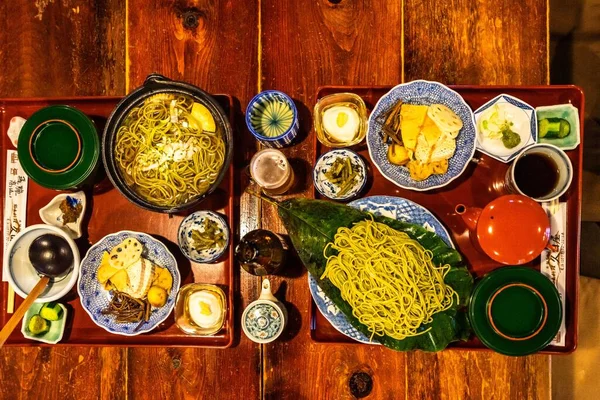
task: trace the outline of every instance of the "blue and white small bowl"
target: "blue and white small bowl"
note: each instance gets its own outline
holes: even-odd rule
[[[127,336],[134,336],[153,330],[168,317],[173,309],[179,288],[181,279],[176,260],[173,255],[162,242],[145,233],[130,231],[122,231],[107,235],[89,249],[81,263],[79,279],[77,283],[77,289],[82,307],[90,316],[95,324],[101,327],[110,333]],[[168,269],[173,279],[173,284],[165,305],[159,308],[153,308],[150,318],[137,329],[139,322],[125,323],[117,323],[114,316],[102,314],[102,310],[107,308],[112,297],[112,293],[104,289],[97,278],[97,271],[102,259],[103,253],[107,252],[127,238],[135,238],[143,245],[144,249],[142,256],[158,266]]]
[[[475,111],[474,114],[476,122],[477,136],[477,150],[501,162],[508,163],[512,161],[523,149],[536,143],[538,135],[537,117],[533,107],[519,99],[507,94],[501,94],[489,101]],[[520,144],[511,149],[506,149],[498,139],[487,139],[483,137],[479,127],[482,114],[488,109],[494,105],[501,103],[507,103],[516,107],[521,110],[523,119],[526,119],[528,123],[523,123],[524,127],[518,131],[522,139]]]
[[[183,254],[189,259],[194,262],[203,263],[210,263],[216,261],[224,254],[230,243],[230,231],[224,218],[218,214],[212,211],[197,211],[186,217],[181,223],[178,232],[178,244]],[[201,230],[203,223],[207,218],[217,223],[219,227],[223,232],[225,236],[225,245],[221,247],[215,247],[200,251],[196,250],[193,245],[192,234],[192,230]]]
[[[281,148],[290,144],[296,137],[299,129],[298,112],[293,100],[289,96],[282,92],[274,90],[268,90],[260,93],[253,97],[247,106],[245,120],[249,130],[257,140],[267,147],[276,148]],[[283,122],[284,126],[290,125],[287,129],[279,131],[277,122]],[[272,130],[268,130],[262,125],[266,118],[270,123],[266,125],[274,128]],[[285,108],[277,107],[277,104],[284,104]]]
[[[352,199],[359,195],[364,188],[367,182],[367,168],[363,159],[356,152],[346,149],[334,149],[320,156],[317,161],[313,171],[313,182],[315,187],[320,194],[330,199],[343,201]],[[328,180],[325,174],[331,167],[334,163],[336,159],[339,158],[349,158],[351,163],[357,170],[357,174],[354,184],[351,189],[342,196],[336,195],[339,190],[339,185]]]

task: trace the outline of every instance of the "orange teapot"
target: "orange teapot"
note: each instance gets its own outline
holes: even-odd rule
[[[456,206],[455,212],[462,217],[470,232],[471,240],[477,244],[489,257],[498,262],[504,264],[516,265],[528,263],[540,255],[545,248],[550,248],[548,243],[551,231],[549,218],[543,208],[536,202],[528,197],[520,195],[505,195],[494,200],[482,209],[470,207],[460,204]]]

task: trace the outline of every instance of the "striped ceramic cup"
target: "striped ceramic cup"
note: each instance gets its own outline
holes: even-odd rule
[[[246,110],[246,123],[248,128],[257,140],[267,147],[280,148],[287,146],[293,141],[298,132],[299,126],[297,109],[292,99],[283,92],[272,90],[267,90],[256,95],[249,103]]]

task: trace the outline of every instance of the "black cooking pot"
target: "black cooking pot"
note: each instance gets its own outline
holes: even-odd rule
[[[115,187],[129,200],[140,207],[153,211],[168,213],[174,213],[194,207],[219,186],[229,167],[233,151],[233,134],[227,115],[214,98],[204,91],[197,87],[187,83],[171,80],[159,74],[151,74],[146,79],[143,85],[130,93],[116,106],[107,120],[102,141],[102,158],[107,175]],[[136,107],[149,97],[159,93],[180,94],[190,96],[196,101],[206,106],[213,116],[216,124],[221,130],[225,144],[225,159],[216,180],[204,194],[194,198],[185,203],[172,207],[158,206],[141,197],[126,183],[116,162],[114,153],[117,131],[132,108]]]

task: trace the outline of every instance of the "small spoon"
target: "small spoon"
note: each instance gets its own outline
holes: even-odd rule
[[[44,234],[35,239],[31,244],[28,251],[29,259],[35,269],[42,277],[21,304],[0,332],[0,348],[1,348],[26,312],[34,302],[46,288],[51,279],[60,276],[70,269],[73,263],[73,253],[67,241],[63,238],[54,234]]]

